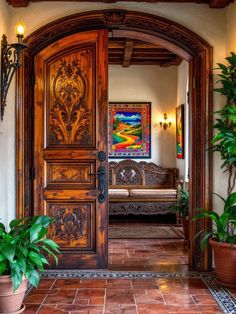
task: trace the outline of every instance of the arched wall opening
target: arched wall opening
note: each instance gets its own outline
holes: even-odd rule
[[[103,10],[86,12],[65,17],[47,24],[34,32],[25,39],[28,46],[24,54],[23,65],[18,74],[17,83],[16,140],[17,163],[16,168],[17,176],[16,180],[17,200],[17,216],[30,216],[32,205],[32,144],[33,128],[32,124],[33,102],[34,56],[45,47],[59,39],[74,33],[95,29],[108,29],[117,37],[127,36],[131,38],[143,40],[155,44],[161,45],[177,54],[189,62],[190,122],[190,185],[190,220],[195,208],[200,207],[211,209],[212,173],[212,165],[211,154],[207,149],[210,142],[212,126],[212,119],[210,113],[212,109],[212,48],[207,42],[187,28],[170,20],[157,16],[133,11],[119,10]],[[209,220],[203,219],[199,221],[190,223],[189,260],[190,265],[193,269],[206,270],[211,269],[211,255],[209,250],[202,252],[200,246],[200,239],[194,237],[199,231],[210,229]]]

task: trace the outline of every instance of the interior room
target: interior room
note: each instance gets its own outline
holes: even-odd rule
[[[0,313],[53,314],[66,313],[127,314],[178,313],[207,314],[236,314],[236,149],[236,75],[236,2],[232,0],[119,0],[84,1],[80,0],[0,0],[0,34],[1,38],[0,65],[0,150],[1,154],[0,171]]]
[[[188,62],[167,49],[150,43],[128,38],[118,38],[110,37],[108,45],[109,63],[109,88],[108,128],[109,180],[109,255],[110,269],[125,269],[128,265],[129,269],[155,269],[159,271],[168,271],[168,267],[179,269],[186,268],[188,263],[187,257],[188,253],[187,246],[188,235],[184,236],[181,217],[175,207],[177,196],[181,188],[188,193],[188,138]],[[142,130],[142,134],[131,132],[126,134],[137,135],[131,147],[129,140],[115,137],[116,129],[120,136],[123,129],[127,129],[128,125]],[[181,145],[180,150],[177,154],[176,119],[178,111],[180,111],[183,136],[181,138],[185,145]],[[148,106],[148,121],[142,122],[142,112],[139,113],[137,107]],[[140,120],[135,119],[134,113],[141,115]],[[132,110],[127,117],[123,116],[128,110]],[[174,248],[177,252],[170,255]],[[140,144],[140,148],[136,149],[136,144]],[[131,116],[133,120],[126,120]],[[187,219],[187,214],[182,218]],[[146,144],[150,146],[146,150]],[[116,126],[117,120],[120,125]],[[122,142],[123,147],[119,148]]]

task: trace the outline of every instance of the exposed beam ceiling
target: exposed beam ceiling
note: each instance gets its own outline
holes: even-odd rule
[[[208,4],[210,8],[222,8],[226,7],[229,3],[234,2],[234,0],[132,0],[134,2],[146,2],[150,3],[165,2],[186,3],[193,3]],[[6,2],[14,7],[24,7],[28,6],[30,2],[51,1],[59,1],[57,0],[6,0]],[[119,1],[121,1],[126,2],[131,0],[91,0],[89,1],[92,2],[96,2],[113,3]],[[66,2],[76,1],[76,0],[60,0]],[[77,0],[78,3],[79,2],[86,2],[89,0]]]
[[[109,60],[109,64],[116,64],[121,65],[124,67],[128,67],[131,65],[157,65],[162,66],[179,65],[182,60],[180,57],[168,50],[159,46],[149,43],[135,40],[127,38],[109,38],[108,49]]]

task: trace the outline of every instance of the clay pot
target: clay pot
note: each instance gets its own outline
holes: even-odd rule
[[[189,222],[188,218],[184,218],[186,219],[182,219],[183,232],[184,236],[184,240],[188,240],[189,236]]]
[[[236,245],[231,246],[229,243],[221,243],[210,238],[209,242],[213,249],[214,255],[216,272],[217,278],[220,284],[227,287],[236,287]]]
[[[13,293],[13,284],[11,278],[12,277],[5,275],[7,276],[0,276],[0,313],[19,313],[23,312],[24,308],[22,304],[27,286],[27,279],[23,277],[23,280],[19,288]]]

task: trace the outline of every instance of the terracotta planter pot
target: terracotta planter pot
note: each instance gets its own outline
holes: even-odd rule
[[[183,230],[184,236],[184,240],[188,240],[189,232],[189,220],[187,219],[182,219]]]
[[[218,279],[221,284],[225,286],[232,287],[236,286],[236,245],[233,245],[232,249],[229,243],[220,243],[211,239],[210,238],[209,242],[213,249],[215,262],[216,274]]]
[[[13,284],[11,280],[10,276],[0,276],[0,313],[21,313],[24,309],[22,306],[22,304],[27,286],[27,279],[23,279],[22,283],[18,289],[13,294]]]

